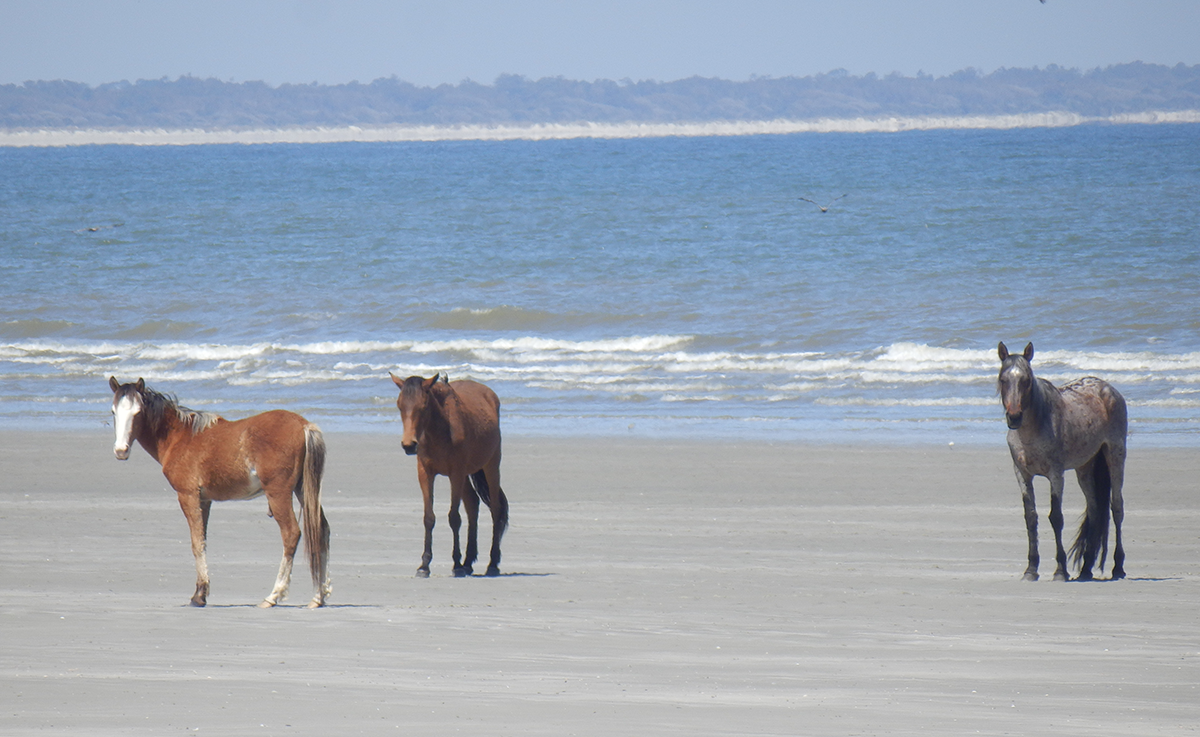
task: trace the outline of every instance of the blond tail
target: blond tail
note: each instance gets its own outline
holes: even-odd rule
[[[330,530],[321,505],[321,482],[324,470],[326,448],[322,433],[316,425],[310,423],[305,428],[305,454],[302,484],[302,509],[305,545],[314,586],[322,603],[329,592],[328,566]]]

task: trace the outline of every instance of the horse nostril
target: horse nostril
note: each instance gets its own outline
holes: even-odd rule
[[[415,442],[407,444],[402,443],[402,447],[407,455],[416,455],[418,448],[418,444]]]
[[[1010,429],[1018,429],[1022,423],[1023,413],[1017,413],[1015,414],[1006,414],[1007,424]]]

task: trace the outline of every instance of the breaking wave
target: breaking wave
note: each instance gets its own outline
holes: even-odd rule
[[[921,423],[922,428],[943,428],[959,441],[971,435],[995,440],[998,403],[994,386],[998,361],[994,350],[954,349],[904,342],[860,352],[786,352],[767,350],[712,350],[690,335],[650,335],[591,340],[539,338],[227,344],[174,342],[76,342],[45,339],[0,343],[1,423],[31,416],[100,423],[107,415],[107,378],[112,375],[125,382],[141,376],[157,388],[175,393],[188,404],[241,415],[277,406],[355,428],[394,421],[395,388],[388,376],[448,374],[451,379],[471,378],[490,384],[503,398],[507,420],[530,429],[595,430],[597,423],[623,428],[635,419],[638,427],[683,427],[747,419],[789,431],[815,423],[822,427],[878,427],[883,423]],[[1200,353],[1045,351],[1034,359],[1040,375],[1057,383],[1091,373],[1115,383],[1129,401],[1134,430],[1160,438],[1185,437],[1200,430],[1195,413],[1200,404]]]

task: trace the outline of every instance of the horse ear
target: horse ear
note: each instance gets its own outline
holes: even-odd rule
[[[435,374],[434,376],[424,381],[422,387],[426,390],[430,390],[437,382],[440,374]]]
[[[112,375],[109,382],[110,389],[115,393],[119,390],[120,384],[116,377]]]
[[[139,378],[136,384],[136,388],[139,393],[145,391],[145,383],[144,379],[139,377]]]
[[[998,346],[998,352],[999,358],[1001,362],[1005,361],[1009,357],[1009,352],[1005,344],[1001,341]]]
[[[395,374],[389,371],[389,375],[390,377],[397,387],[403,387],[404,381],[396,376]]]
[[[443,371],[440,375],[442,383],[447,384],[447,386],[450,382],[449,381],[448,374],[444,372]]]
[[[1032,362],[1034,354],[1034,347],[1032,343],[1033,342],[1029,342],[1023,351],[1023,355],[1027,362]]]

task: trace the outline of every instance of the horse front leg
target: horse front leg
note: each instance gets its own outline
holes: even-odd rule
[[[468,482],[465,476],[452,476],[450,480],[451,486],[451,499],[448,519],[453,538],[453,547],[452,552],[454,577],[463,577],[471,575],[472,571],[470,565],[472,561],[468,560],[467,565],[463,566],[460,545],[460,533],[461,523],[460,504],[464,497],[464,490]]]
[[[283,554],[275,583],[271,592],[258,606],[262,608],[269,608],[276,605],[285,598],[289,587],[295,552],[298,546],[301,534],[292,503],[292,492],[290,488],[267,490],[268,504],[271,516],[275,519],[279,527],[283,546]]]
[[[1062,509],[1064,478],[1062,472],[1058,472],[1049,476],[1051,487],[1051,510],[1049,514],[1049,520],[1053,528],[1056,548],[1056,569],[1053,580],[1058,581],[1066,581],[1071,580],[1067,571],[1067,557],[1062,538],[1064,519]]]
[[[209,578],[206,560],[206,534],[211,504],[211,500],[200,500],[199,490],[187,492],[177,492],[178,501],[188,523],[197,576],[196,589],[190,601],[191,606],[205,607],[209,591]]]
[[[1028,540],[1028,566],[1023,575],[1023,580],[1030,581],[1037,581],[1039,577],[1038,570],[1040,562],[1037,531],[1038,523],[1033,482],[1033,477],[1018,471],[1018,479],[1021,484],[1021,489]]]
[[[418,463],[418,478],[423,497],[424,549],[420,566],[416,573],[417,577],[428,578],[430,574],[430,565],[433,557],[432,548],[432,534],[436,519],[433,509],[433,497],[435,473],[422,463]]]

